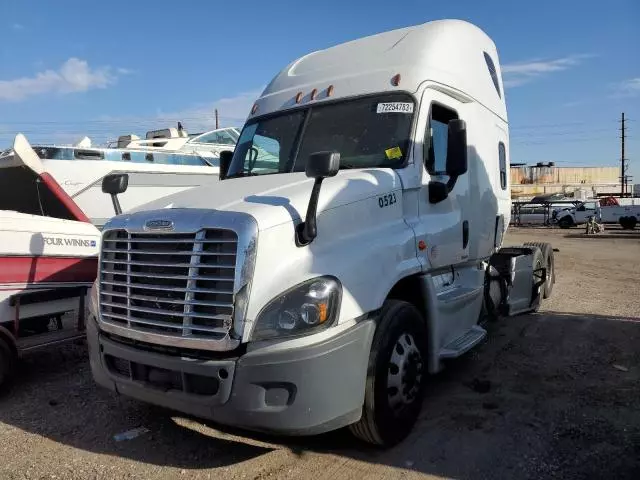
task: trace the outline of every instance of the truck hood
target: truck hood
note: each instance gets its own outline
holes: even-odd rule
[[[257,221],[259,230],[264,230],[274,226],[289,222],[296,222],[305,217],[314,180],[307,178],[304,172],[299,172],[227,179],[171,195],[143,205],[131,211],[130,213],[150,210],[178,208],[199,208],[243,212],[252,215]],[[373,197],[401,188],[400,180],[395,171],[385,168],[371,168],[373,169],[341,170],[335,177],[324,179],[318,203],[318,213],[347,204]]]

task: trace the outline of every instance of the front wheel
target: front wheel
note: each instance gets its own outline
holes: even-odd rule
[[[358,422],[350,426],[351,432],[357,437],[369,443],[385,447],[394,446],[408,436],[417,420],[421,410],[426,375],[427,349],[427,337],[425,325],[420,312],[410,303],[397,300],[389,300],[384,304],[372,344],[369,360],[362,417]]]
[[[558,222],[558,226],[561,228],[566,229],[572,227],[574,224],[573,219],[569,216],[568,216],[561,218]]]

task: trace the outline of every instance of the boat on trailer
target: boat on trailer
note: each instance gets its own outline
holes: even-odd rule
[[[18,357],[27,351],[84,337],[85,297],[97,274],[98,253],[100,233],[73,201],[47,172],[38,173],[25,167],[21,174],[37,192],[23,191],[20,185],[14,186],[11,181],[20,179],[15,176],[5,177],[0,171],[0,385],[11,375]]]

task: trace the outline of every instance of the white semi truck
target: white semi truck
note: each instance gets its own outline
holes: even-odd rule
[[[508,121],[498,53],[492,40],[480,28],[460,20],[441,20],[366,37],[303,56],[285,67],[266,88],[252,108],[234,152],[221,155],[221,182],[171,196],[110,220],[102,232],[99,275],[91,295],[92,318],[87,328],[92,373],[97,383],[123,395],[245,429],[293,435],[314,434],[348,426],[359,439],[389,447],[407,436],[419,415],[427,375],[440,371],[449,359],[460,356],[485,339],[484,318],[535,311],[554,286],[553,249],[547,244],[501,247],[510,215]],[[123,191],[125,180],[111,179],[108,189],[114,196]]]

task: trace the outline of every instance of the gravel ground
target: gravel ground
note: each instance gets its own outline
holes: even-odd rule
[[[581,238],[577,231],[568,237],[565,231],[538,229],[512,229],[507,241],[514,244],[529,240],[550,241],[560,250],[556,253],[557,281],[553,294],[539,314],[509,318],[491,326],[489,340],[430,381],[421,419],[410,439],[386,453],[361,446],[343,430],[313,438],[292,439],[268,437],[227,430],[116,396],[93,385],[84,344],[71,345],[26,356],[14,387],[0,398],[0,477],[4,479],[25,478],[92,479],[246,478],[383,479],[395,478],[516,479],[640,478],[640,241],[640,237],[612,231],[596,238]],[[133,440],[115,441],[113,435],[137,427],[149,430]]]

